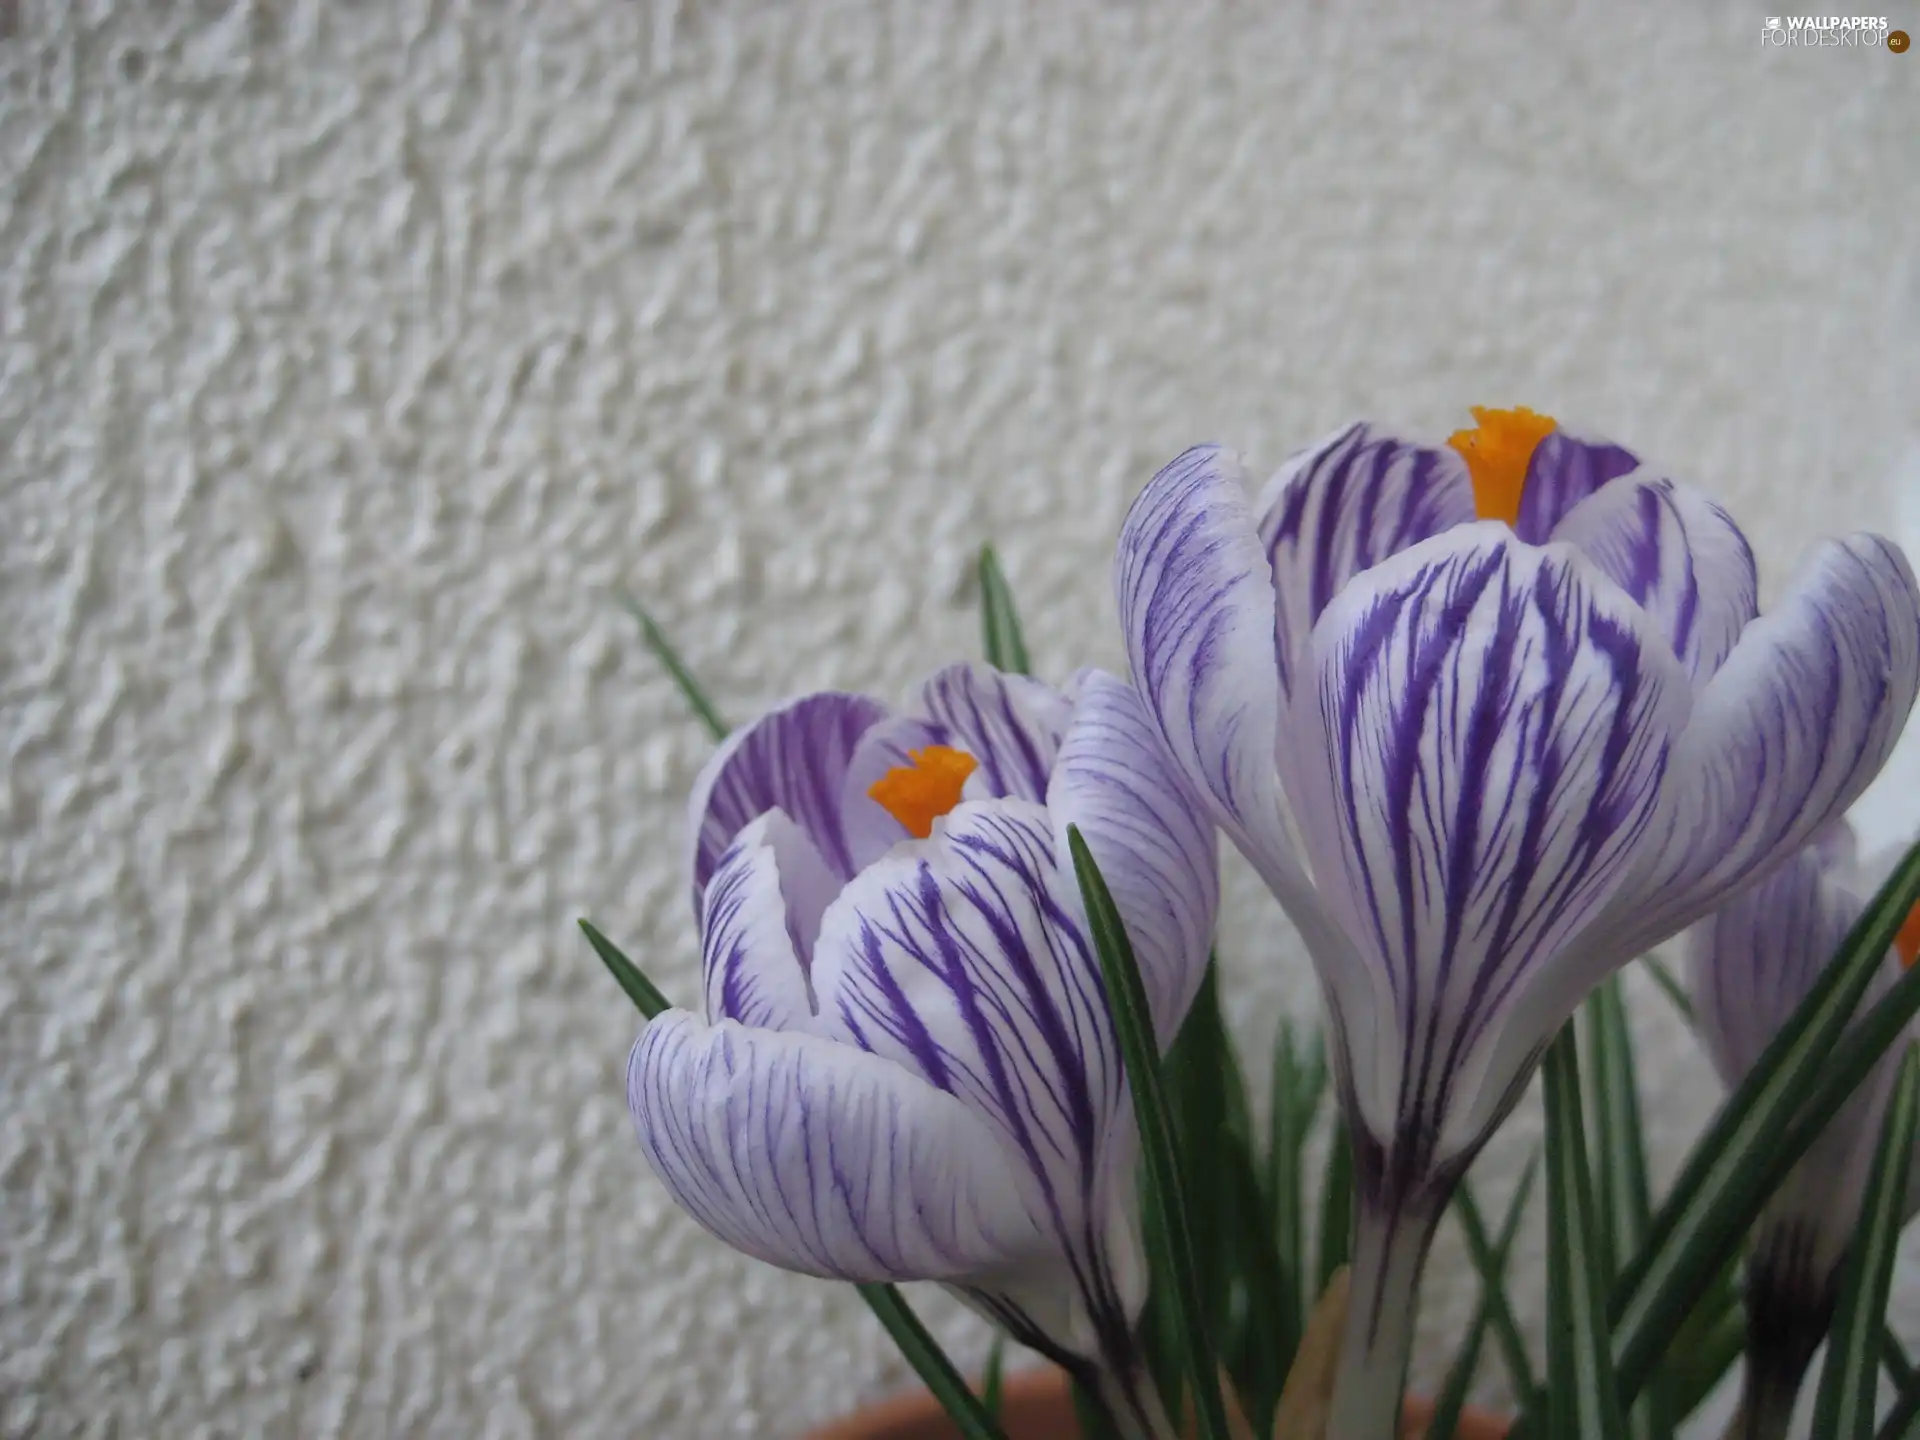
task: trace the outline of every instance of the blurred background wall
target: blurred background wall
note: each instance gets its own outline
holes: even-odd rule
[[[643,596],[731,716],[828,684],[897,695],[939,659],[975,652],[975,548],[998,541],[1044,670],[1117,662],[1108,557],[1122,510],[1159,463],[1201,438],[1238,443],[1260,470],[1359,413],[1444,435],[1473,403],[1522,403],[1616,435],[1720,494],[1750,528],[1770,596],[1815,534],[1894,525],[1920,488],[1919,56],[1765,48],[1745,6],[973,4],[35,0],[0,8],[0,736],[0,949],[0,1434],[15,1435],[778,1437],[902,1383],[907,1373],[849,1291],[760,1269],[708,1240],[672,1208],[631,1142],[620,1078],[637,1022],[572,928],[591,914],[682,999],[697,994],[693,927],[679,870],[683,796],[709,747],[610,591]],[[1223,941],[1233,1012],[1258,1072],[1276,1009],[1315,1002],[1291,931],[1235,861]],[[1668,1162],[1719,1097],[1705,1064],[1636,976],[1644,1093]],[[1441,1373],[1476,1289],[1447,1230],[1427,1298],[1418,1379]],[[1487,1155],[1476,1181],[1497,1201],[1536,1133],[1530,1109]],[[926,1309],[962,1359],[978,1362],[984,1332],[936,1294]],[[1517,1292],[1538,1313],[1538,1231]],[[1912,820],[1882,794],[1881,839]],[[1920,1272],[1902,1318],[1920,1335]]]

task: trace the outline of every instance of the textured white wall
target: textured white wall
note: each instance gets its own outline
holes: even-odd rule
[[[828,683],[891,693],[977,641],[967,564],[983,537],[1000,542],[1047,671],[1115,659],[1107,554],[1125,504],[1158,463],[1198,438],[1230,438],[1266,462],[1361,411],[1445,433],[1469,402],[1522,402],[1611,430],[1720,492],[1750,524],[1772,593],[1809,535],[1882,521],[1917,429],[1920,56],[1765,50],[1744,7],[1614,5],[1552,20],[1517,5],[1273,10],[1251,5],[457,4],[29,0],[0,8],[0,359],[4,970],[0,970],[0,1433],[10,1436],[780,1436],[905,1376],[851,1294],[739,1261],[673,1212],[630,1141],[619,1078],[636,1023],[571,928],[591,913],[681,997],[694,994],[693,931],[677,869],[683,795],[708,747],[607,591],[644,595],[733,714]],[[1236,868],[1224,940],[1247,1037],[1312,996],[1287,928]],[[1642,995],[1646,1092],[1668,1160],[1716,1097],[1669,1018]],[[1432,1378],[1473,1295],[1449,1234],[1437,1259],[1420,1374]],[[1490,1194],[1529,1143],[1526,1118],[1486,1161]],[[937,1296],[928,1309],[969,1359],[981,1333]]]

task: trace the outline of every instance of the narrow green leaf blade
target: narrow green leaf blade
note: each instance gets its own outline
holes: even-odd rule
[[[1231,1231],[1226,1249],[1233,1259],[1227,1283],[1228,1300],[1219,1337],[1221,1356],[1244,1411],[1258,1434],[1267,1434],[1301,1337],[1289,1300],[1299,1289],[1297,1276],[1287,1272],[1278,1252],[1251,1151],[1235,1141],[1222,1149],[1223,1168],[1214,1182],[1230,1199],[1221,1220]]]
[[[1001,1414],[1003,1397],[1005,1350],[1005,1335],[996,1331],[991,1342],[986,1363],[981,1395],[982,1408],[997,1421]]]
[[[1469,1185],[1463,1182],[1456,1191],[1453,1204],[1474,1266],[1481,1279],[1482,1291],[1491,1303],[1491,1322],[1513,1393],[1519,1396],[1529,1396],[1537,1393],[1538,1387],[1523,1337],[1506,1295],[1504,1283],[1484,1219]]]
[[[634,597],[621,590],[617,595],[621,604],[636,618],[642,629],[644,641],[673,679],[691,708],[715,741],[723,740],[729,732],[728,727],[656,622]]]
[[[611,941],[586,919],[580,918],[577,924],[600,959],[638,1009],[649,1019],[670,1008],[670,1002]]]
[[[1002,1429],[973,1392],[934,1337],[926,1330],[895,1286],[882,1284],[859,1284],[856,1288],[923,1382],[947,1412],[963,1440],[1007,1440]]]
[[[1320,1203],[1320,1224],[1314,1294],[1315,1298],[1324,1293],[1334,1273],[1351,1259],[1354,1223],[1354,1184],[1351,1139],[1343,1118],[1337,1116],[1324,1172]]]
[[[1910,1047],[1905,1055],[1888,1105],[1858,1223],[1849,1249],[1816,1404],[1814,1433],[1830,1440],[1872,1440],[1875,1430],[1875,1402],[1886,1311],[1904,1210],[1915,1139],[1920,1133],[1920,1051]]]
[[[1714,1390],[1744,1352],[1746,1340],[1746,1324],[1743,1310],[1738,1305],[1719,1314],[1710,1325],[1700,1330],[1684,1344],[1676,1340],[1675,1353],[1663,1374],[1669,1417],[1683,1424]]]
[[[1595,1186],[1596,1238],[1604,1284],[1611,1286],[1618,1271],[1618,1257],[1635,1255],[1644,1243],[1652,1209],[1640,1105],[1635,1085],[1632,1046],[1621,981],[1616,975],[1603,982],[1582,1006],[1587,1112],[1593,1128],[1591,1162]],[[1651,1387],[1628,1408],[1627,1419],[1631,1440],[1669,1440],[1672,1434],[1658,1386]]]
[[[989,663],[999,670],[1021,674],[1031,674],[1031,664],[1014,600],[993,545],[982,546],[978,562],[978,575],[981,591],[984,650]]]
[[[1544,1063],[1549,1236],[1548,1331],[1550,1440],[1625,1440],[1627,1433],[1609,1353],[1605,1290],[1594,1233],[1593,1205],[1581,1113],[1579,1063],[1571,1024],[1549,1046]]]
[[[1903,1395],[1920,1385],[1920,1377],[1897,1336],[1884,1323],[1881,1330],[1880,1345],[1881,1362],[1894,1386]]]
[[[1076,1379],[1071,1384],[1072,1401],[1081,1440],[1124,1440],[1105,1404],[1088,1386]]]
[[[1609,1261],[1606,1272],[1610,1284],[1616,1269],[1615,1257],[1636,1254],[1644,1241],[1652,1210],[1641,1108],[1635,1085],[1632,1043],[1620,980],[1616,976],[1602,983],[1582,1009],[1590,1058],[1589,1110],[1594,1123],[1593,1148],[1597,1213],[1601,1222],[1602,1252]]]
[[[1894,1407],[1890,1411],[1875,1440],[1916,1440],[1920,1435],[1920,1389],[1914,1389],[1902,1393]]]
[[[1199,1440],[1228,1440],[1226,1416],[1193,1261],[1186,1203],[1168,1110],[1160,1081],[1160,1061],[1145,991],[1122,919],[1078,826],[1068,826],[1069,847],[1098,957],[1138,1124],[1142,1159],[1158,1204],[1158,1224],[1148,1236],[1149,1248],[1159,1251],[1180,1326],[1188,1388],[1193,1397]]]
[[[1642,957],[1642,963],[1648,974],[1683,1020],[1691,1026],[1693,1019],[1693,1009],[1689,995],[1667,965],[1655,955],[1649,954]]]
[[[1899,1034],[1887,1022],[1920,1009],[1920,990],[1909,986],[1920,970],[1908,972],[1862,1021],[1852,1023],[1867,986],[1920,892],[1920,844],[1913,846],[1867,909],[1811,992],[1716,1118],[1648,1227],[1648,1242],[1613,1287],[1613,1350],[1622,1399],[1637,1397],[1702,1286],[1738,1244],[1772,1191],[1818,1132],[1795,1121],[1803,1109],[1823,1124]]]
[[[1201,1293],[1208,1304],[1209,1331],[1219,1337],[1227,1317],[1230,1286],[1238,1270],[1234,1253],[1236,1200],[1223,1180],[1231,1165],[1230,1152],[1245,1141],[1245,1092],[1220,1008],[1217,965],[1211,957],[1194,1002],[1159,1068],[1184,1189],[1191,1207],[1193,1257]]]
[[[1305,1249],[1301,1155],[1303,1141],[1297,1088],[1300,1076],[1290,1023],[1283,1017],[1277,1030],[1270,1090],[1270,1109],[1265,1185],[1276,1252],[1291,1289],[1282,1302],[1290,1314],[1290,1328],[1296,1337],[1302,1332],[1312,1300],[1306,1293]],[[1292,1355],[1274,1358],[1277,1366],[1290,1368]]]
[[[1652,1384],[1658,1385],[1666,1418],[1676,1424],[1684,1420],[1708,1395],[1744,1350],[1746,1325],[1740,1285],[1743,1258],[1736,1249],[1701,1294],[1664,1352]]]
[[[1504,1274],[1537,1170],[1537,1156],[1529,1159],[1510,1201],[1493,1254],[1490,1270],[1482,1279],[1482,1295],[1466,1337],[1436,1403],[1435,1411],[1426,1434],[1426,1440],[1452,1440],[1479,1362],[1479,1358],[1497,1305],[1504,1303]]]
[[[1299,1144],[1304,1148],[1307,1136],[1317,1115],[1328,1088],[1328,1069],[1323,1034],[1315,1027],[1309,1031],[1305,1056],[1300,1065],[1294,1088],[1296,1107],[1295,1129]]]

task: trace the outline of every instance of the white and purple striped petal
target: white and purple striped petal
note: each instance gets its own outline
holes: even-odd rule
[[[1033,1180],[1055,1249],[1068,1266],[1075,1305],[1044,1317],[1033,1314],[1031,1290],[993,1310],[1027,1340],[1049,1335],[1055,1344],[1121,1347],[1144,1292],[1120,1283],[1138,1270],[1110,1253],[1115,1208],[1128,1206],[1134,1140],[1123,1070],[1094,950],[1079,915],[1076,880],[1062,865],[1052,818],[1044,806],[1018,799],[962,803],[927,840],[906,843],[856,878],[825,918],[813,971],[823,1030],[848,1044],[886,1059],[961,1102],[1000,1139],[1004,1160]]]
[[[1752,623],[1700,697],[1673,763],[1674,776],[1656,845],[1650,847],[1622,908],[1619,942],[1629,953],[1649,947],[1704,915],[1839,818],[1877,774],[1901,733],[1920,684],[1920,589],[1902,552],[1875,536],[1859,536],[1822,545],[1785,601]]]
[[[1684,945],[1696,1027],[1721,1078],[1731,1087],[1741,1083],[1826,969],[1864,907],[1861,897],[1837,879],[1820,847],[1811,845],[1776,868],[1765,880],[1744,891],[1686,932]],[[1876,991],[1894,978],[1891,958],[1885,974],[1877,978]]]
[[[1574,508],[1608,483],[1637,469],[1641,463],[1635,453],[1605,440],[1586,440],[1557,427],[1540,442],[1530,458],[1514,529],[1519,539],[1531,544],[1545,544],[1559,524]]]
[[[1552,539],[1578,547],[1648,613],[1699,685],[1716,672],[1758,610],[1757,576],[1753,554],[1743,534],[1725,510],[1701,493],[1664,478],[1635,475],[1604,486],[1572,509],[1554,530]]]
[[[1096,958],[1071,900],[1072,876],[1061,871],[1051,816],[1031,801],[966,802],[951,812],[930,840],[904,844],[857,878],[827,914],[812,971],[824,1028],[848,1042],[900,1064],[979,1113],[1041,1182],[1066,1223],[1077,1217],[1125,1088]]]
[[[710,1026],[684,1011],[669,1011],[650,1022],[631,1055],[628,1072],[628,1099],[645,1156],[685,1210],[724,1242],[763,1261],[811,1275],[862,1282],[966,1278],[1050,1250],[1046,1218],[1023,1174],[1007,1164],[996,1135],[962,1103],[886,1060],[819,1036],[758,1030],[727,1020]]]
[[[759,816],[778,808],[806,833],[833,874],[844,880],[854,874],[855,864],[842,820],[843,784],[852,755],[865,733],[887,715],[884,706],[864,696],[823,691],[805,696],[733,732],[703,768],[690,799],[691,848],[689,870],[695,912],[700,913],[702,892],[733,837]]]
[[[1323,903],[1338,917],[1391,1008],[1372,1017],[1372,1032],[1346,1035],[1360,1117],[1412,1177],[1475,1146],[1501,1117],[1540,1047],[1578,999],[1625,955],[1597,962],[1575,943],[1629,873],[1653,818],[1669,751],[1686,718],[1690,690],[1676,660],[1636,607],[1574,554],[1520,545],[1503,525],[1486,522],[1457,530],[1395,556],[1333,601],[1312,636],[1318,699],[1302,698],[1301,748],[1285,778],[1305,798],[1300,809]],[[1343,1016],[1371,1007],[1350,974],[1323,977]],[[1500,1043],[1509,1029],[1529,1031],[1529,1044],[1510,1055]],[[1523,1007],[1533,1024],[1507,1025]]]
[[[1116,559],[1116,595],[1133,681],[1164,744],[1191,786],[1284,903],[1311,905],[1311,891],[1290,833],[1276,771],[1282,696],[1276,663],[1276,604],[1272,570],[1258,536],[1238,467],[1216,446],[1189,449],[1155,476],[1131,508],[1122,529]]]
[[[1366,423],[1355,423],[1287,462],[1269,483],[1256,508],[1260,538],[1272,567],[1276,596],[1278,662],[1283,693],[1294,689],[1314,622],[1351,578],[1401,550],[1475,518],[1473,492],[1465,463],[1455,450],[1407,442]]]
[[[774,811],[752,822],[728,847],[705,890],[701,940],[707,1016],[712,1020],[731,1019],[762,1029],[808,1029],[816,1008],[808,972],[823,913],[842,887],[828,872],[809,838],[782,812]]]
[[[985,664],[963,663],[944,668],[924,682],[915,713],[949,736],[942,742],[971,754],[979,764],[965,791],[968,799],[1001,798],[1044,800],[1054,761],[1072,713],[1072,704],[1050,687],[1024,676],[1000,672]]]
[[[1073,720],[1060,750],[1046,796],[1060,856],[1067,856],[1066,827],[1080,829],[1119,908],[1140,968],[1161,1046],[1169,1044],[1183,1020],[1204,975],[1219,897],[1217,840],[1199,802],[1173,766],[1135,691],[1116,677],[1095,671],[1082,676],[1075,696]]]

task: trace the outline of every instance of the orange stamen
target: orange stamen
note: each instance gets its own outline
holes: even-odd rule
[[[1917,904],[1908,914],[1896,936],[1894,946],[1903,966],[1910,969],[1920,958],[1920,904]]]
[[[1529,464],[1536,447],[1557,428],[1556,420],[1523,407],[1505,411],[1473,406],[1471,412],[1477,423],[1474,429],[1455,432],[1446,442],[1463,456],[1469,470],[1477,514],[1484,519],[1500,520],[1511,526],[1517,522]]]
[[[909,751],[910,766],[892,768],[868,790],[870,797],[884,808],[916,838],[923,839],[930,837],[934,820],[949,813],[960,802],[965,781],[977,767],[977,761],[965,752],[941,745]]]

